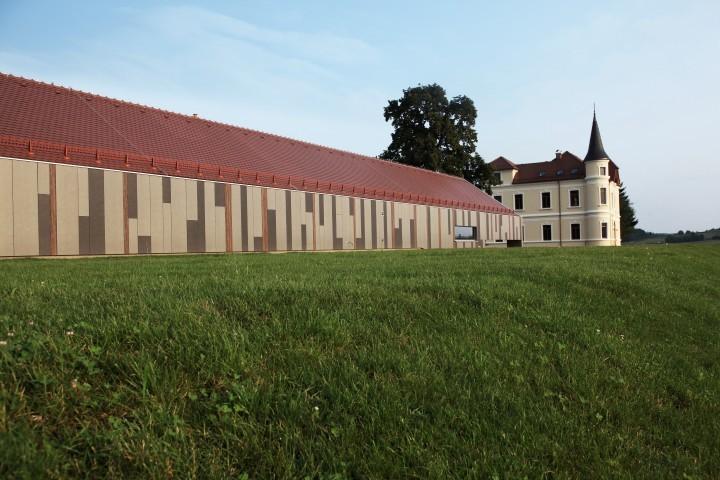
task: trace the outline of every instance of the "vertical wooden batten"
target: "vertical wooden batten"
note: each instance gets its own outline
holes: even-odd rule
[[[412,248],[418,248],[418,231],[417,210],[417,206],[415,203],[413,206],[413,228],[414,232],[411,234],[414,235],[414,245],[411,245]]]
[[[54,256],[58,254],[57,225],[57,211],[56,168],[56,164],[51,164],[49,167],[49,185],[50,207],[50,254]]]
[[[264,253],[269,251],[268,226],[268,207],[267,188],[261,188],[261,207],[262,229],[262,244]]]
[[[225,220],[226,252],[230,253],[234,251],[233,244],[233,230],[232,207],[232,197],[231,184],[225,184]]]
[[[390,203],[391,207],[391,226],[390,230],[391,234],[391,244],[390,248],[396,248],[396,243],[395,245],[396,240],[395,229],[395,202],[393,201]]]
[[[129,211],[128,202],[128,174],[124,172],[122,177],[123,213],[123,226],[124,254],[129,255],[129,220],[128,209]]]
[[[315,205],[315,200],[316,196],[315,193],[311,193],[312,197],[312,203],[313,207],[312,210],[312,222],[313,226],[312,230],[313,234],[313,241],[312,243],[313,247],[313,251],[317,251],[317,244],[316,240],[317,236],[317,227],[316,212],[317,208]]]

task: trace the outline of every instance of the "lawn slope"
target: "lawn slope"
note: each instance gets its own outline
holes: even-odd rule
[[[616,248],[374,252],[319,254],[236,255],[0,261],[0,477],[180,478],[209,477],[290,478],[505,477],[585,478],[601,476],[645,478],[718,477],[720,468],[720,245]]]

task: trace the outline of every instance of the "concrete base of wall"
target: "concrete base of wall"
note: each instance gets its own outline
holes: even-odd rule
[[[558,241],[536,242],[524,242],[522,246],[531,247],[561,247],[566,248],[590,246],[602,246],[607,247],[616,246],[612,240],[602,240],[600,241],[563,241],[562,244]]]

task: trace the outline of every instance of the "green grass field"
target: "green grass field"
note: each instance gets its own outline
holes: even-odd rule
[[[720,245],[680,245],[618,248],[425,251],[0,261],[0,478],[84,477],[141,478],[398,478],[491,477],[504,478],[718,478],[720,474]]]

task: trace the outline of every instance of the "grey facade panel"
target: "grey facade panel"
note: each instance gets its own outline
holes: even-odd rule
[[[286,225],[286,249],[289,251],[293,249],[292,234],[292,206],[291,191],[285,191],[285,203]]]
[[[320,226],[324,226],[324,196],[323,194],[319,194],[318,199],[319,197],[319,213],[318,211],[319,217],[319,224]]]
[[[276,222],[276,211],[268,208],[267,213],[268,235],[268,247],[270,251],[277,251]]]
[[[205,214],[205,190],[206,182],[200,181],[196,181],[197,197],[197,220],[187,220],[187,247],[189,252],[206,252],[206,245]]]
[[[138,254],[148,254],[152,253],[151,242],[151,236],[138,236]]]
[[[214,183],[214,193],[215,201],[214,203],[216,207],[225,207],[225,183]]]
[[[104,171],[96,169],[88,169],[88,176],[89,212],[90,223],[89,227],[90,247],[90,254],[105,254],[105,217],[104,212],[105,208],[104,187]]]
[[[163,203],[171,203],[171,185],[170,178],[168,177],[163,177],[162,180],[162,199]]]
[[[79,216],[79,221],[78,225],[79,229],[78,236],[79,234],[79,255],[88,255],[91,253],[90,248],[90,216]]]
[[[366,243],[365,220],[365,203],[363,199],[360,199],[360,230],[359,246],[358,248],[362,249],[366,249]]]
[[[410,219],[409,224],[410,222],[410,236],[411,248],[417,248],[417,237],[416,224],[416,220],[414,219]]]
[[[241,247],[242,251],[249,251],[248,240],[248,236],[249,232],[248,227],[248,195],[246,186],[240,186],[241,218],[241,226],[242,240]]]
[[[133,173],[126,173],[127,185],[127,191],[128,213],[128,219],[138,219],[138,202],[137,179],[137,175]]]
[[[402,248],[402,219],[398,219],[398,227],[395,231],[395,243],[393,247],[396,248]]]
[[[39,255],[51,255],[51,216],[50,211],[51,207],[49,194],[38,194],[38,228],[39,250]]]

